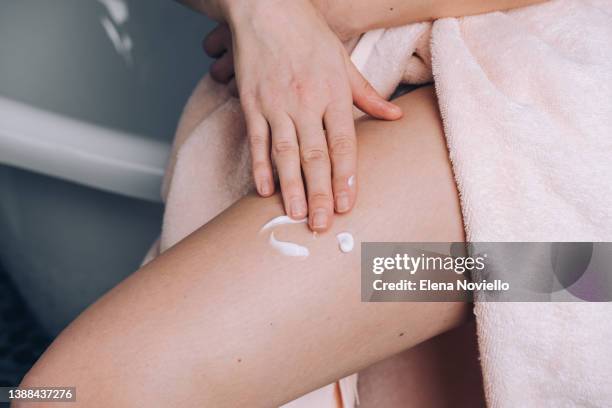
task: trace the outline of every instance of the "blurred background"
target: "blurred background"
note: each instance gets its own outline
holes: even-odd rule
[[[175,127],[183,106],[196,83],[207,71],[210,63],[201,50],[201,40],[213,26],[212,22],[170,0],[15,0],[0,2],[0,386],[14,386],[55,336],[88,305],[138,267],[144,255],[159,233],[163,207],[159,199],[159,185]]]

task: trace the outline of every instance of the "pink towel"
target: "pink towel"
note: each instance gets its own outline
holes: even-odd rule
[[[472,241],[612,241],[612,184],[610,180],[612,157],[612,0],[558,0],[526,8],[471,17],[446,19],[365,33],[352,53],[353,61],[382,94],[389,97],[400,82],[422,83],[434,80],[452,164],[460,193],[467,238]],[[475,310],[486,396],[491,407],[588,406],[612,406],[612,304],[575,303],[476,303]],[[149,256],[169,248],[251,190],[249,155],[239,103],[207,76],[199,83],[187,105],[177,131],[173,154],[163,187],[166,209],[160,242]],[[330,385],[288,405],[294,407],[335,407]],[[356,402],[356,374],[340,381],[344,408],[353,407]]]

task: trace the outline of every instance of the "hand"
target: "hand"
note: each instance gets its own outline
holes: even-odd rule
[[[253,161],[253,174],[259,195],[270,196],[274,191],[272,161],[277,168],[285,210],[290,217],[300,219],[308,215],[310,228],[315,231],[323,231],[330,227],[334,209],[339,213],[349,212],[355,201],[357,186],[356,164],[357,148],[352,111],[353,104],[374,117],[390,120],[398,119],[402,114],[399,108],[383,99],[360,74],[351,61],[340,41],[308,0],[259,0],[252,2],[232,2],[226,17],[231,29],[232,43],[228,43],[228,30],[222,26],[213,32],[207,41],[207,50],[214,55],[220,55],[225,48],[226,54],[214,64],[214,75],[223,81],[231,82],[231,66],[235,64],[237,86],[245,116]]]
[[[239,95],[235,79],[232,44],[232,35],[229,27],[226,23],[221,23],[207,35],[203,43],[203,49],[210,57],[217,60],[211,65],[210,70],[211,77],[216,81],[227,85],[231,94],[237,98]]]

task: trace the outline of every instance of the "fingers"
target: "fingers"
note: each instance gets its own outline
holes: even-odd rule
[[[350,102],[346,103],[335,102],[329,106],[325,114],[324,119],[327,132],[327,138],[332,168],[332,181],[335,209],[339,213],[345,213],[351,210],[355,202],[356,195],[357,153],[357,144],[354,124]]]
[[[237,98],[239,98],[239,92],[237,84],[235,77],[233,77],[228,84],[228,89],[231,95]]]
[[[220,24],[208,34],[203,43],[203,48],[210,57],[218,59],[211,65],[210,71],[211,77],[216,81],[220,83],[228,84],[230,94],[237,97],[238,93],[234,78],[235,74],[234,69],[234,56],[232,50],[232,37],[230,27],[226,24]]]
[[[401,109],[397,106],[385,100],[360,73],[353,63],[349,60],[347,64],[348,68],[349,81],[352,93],[354,104],[360,109],[366,113],[378,119],[393,120],[399,119],[402,115]]]
[[[293,219],[301,219],[307,216],[307,206],[301,172],[299,148],[295,127],[290,117],[283,114],[276,113],[269,119],[272,136],[272,144],[271,148],[272,154],[278,173],[282,195],[286,213]]]
[[[268,123],[260,113],[256,112],[245,112],[248,138],[250,146],[252,161],[252,171],[255,184],[258,193],[264,197],[268,197],[274,193],[274,184],[272,168],[270,156],[270,135]]]
[[[230,48],[232,39],[231,36],[231,32],[227,24],[220,24],[208,34],[205,38],[203,42],[203,49],[210,57],[214,58],[218,58]]]
[[[301,116],[298,120],[294,120],[296,124],[300,148],[300,158],[306,184],[310,228],[314,231],[322,232],[329,228],[333,215],[333,197],[331,179],[331,167],[325,134],[320,116],[310,117]]]
[[[210,74],[213,79],[218,82],[226,84],[232,80],[234,76],[234,64],[233,53],[228,52],[219,59],[212,64],[210,70]]]

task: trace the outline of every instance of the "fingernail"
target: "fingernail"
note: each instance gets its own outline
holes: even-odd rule
[[[268,180],[266,179],[264,180],[262,180],[259,185],[259,191],[261,195],[266,196],[270,194],[270,184]]]
[[[394,114],[397,115],[401,115],[403,114],[402,109],[398,106],[390,102],[388,104],[388,108],[393,111]]]
[[[316,210],[314,213],[312,222],[313,228],[318,229],[322,229],[326,228],[327,224],[327,212],[324,210]]]
[[[387,111],[395,115],[401,115],[402,111],[400,107],[388,101],[379,99],[376,101],[382,109]]]
[[[350,203],[348,194],[344,193],[341,193],[336,196],[336,210],[341,213],[344,212],[348,211],[350,208]]]
[[[291,202],[290,209],[291,216],[296,219],[299,218],[303,218],[306,214],[307,211],[306,206],[303,200],[299,199],[296,199]]]

